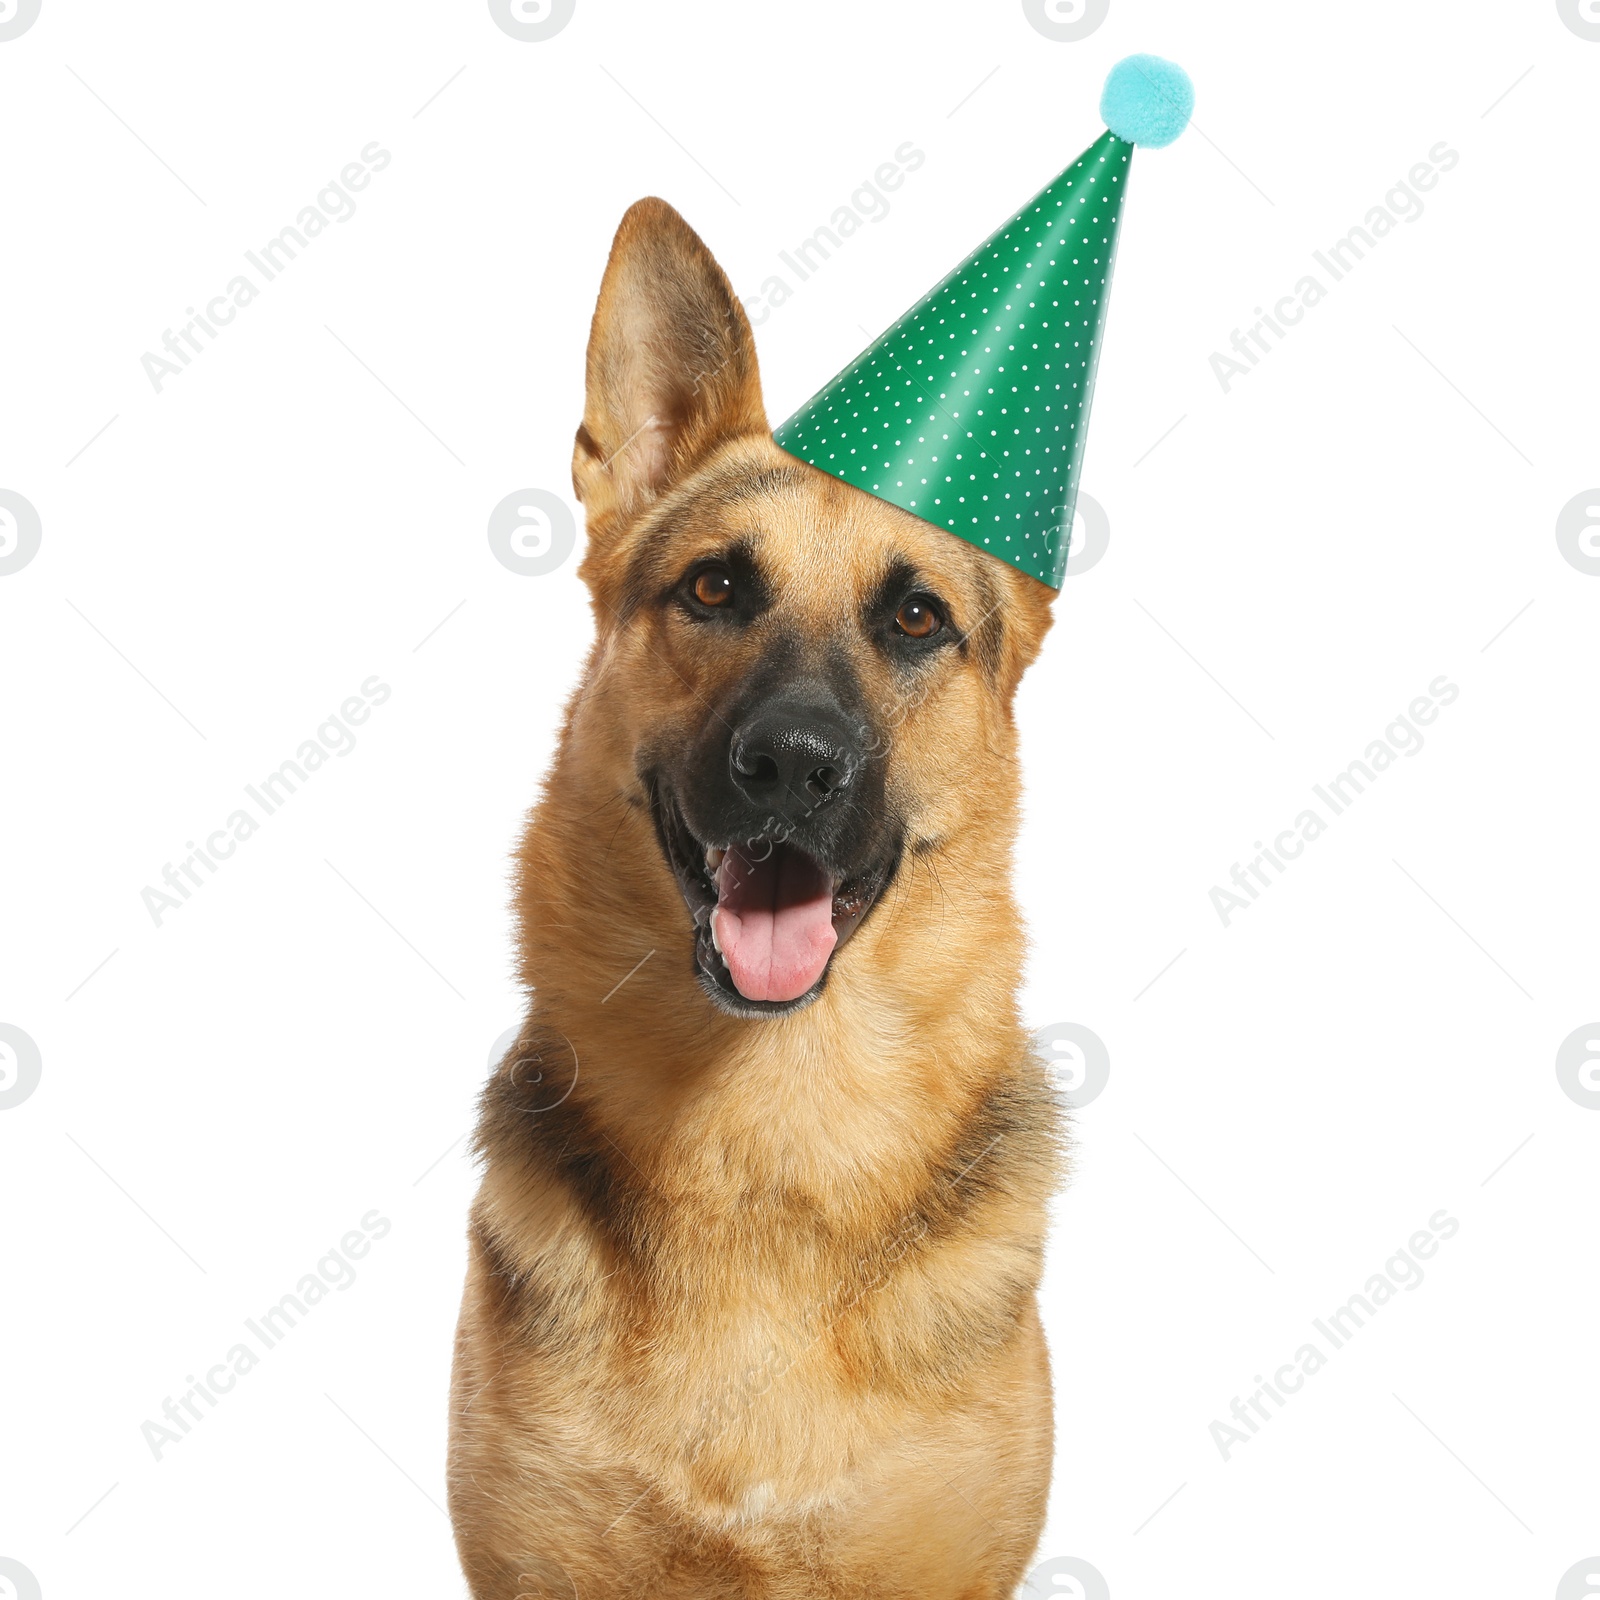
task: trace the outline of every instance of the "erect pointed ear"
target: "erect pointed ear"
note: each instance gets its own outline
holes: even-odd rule
[[[612,515],[630,515],[725,439],[748,432],[768,433],[752,333],[743,309],[708,248],[668,203],[647,197],[629,208],[616,233],[593,321],[588,349],[586,406],[573,454],[574,487],[586,510],[591,532]]]

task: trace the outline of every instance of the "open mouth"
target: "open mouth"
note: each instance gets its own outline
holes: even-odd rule
[[[820,993],[833,956],[860,924],[891,879],[899,852],[863,871],[842,873],[774,831],[752,838],[714,842],[698,838],[675,803],[653,784],[655,817],[664,852],[695,923],[695,963],[702,986],[722,1009],[741,1016],[780,1014],[799,1009]]]

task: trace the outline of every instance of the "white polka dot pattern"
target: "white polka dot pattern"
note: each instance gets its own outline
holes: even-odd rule
[[[1120,215],[1133,146],[1108,132],[774,433],[781,447],[820,469],[953,532],[1055,588],[1062,582]]]

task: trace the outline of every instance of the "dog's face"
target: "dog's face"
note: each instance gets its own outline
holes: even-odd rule
[[[670,206],[646,200],[630,210],[617,235],[590,338],[588,402],[575,453],[574,480],[587,511],[590,547],[584,566],[601,632],[592,693],[604,700],[606,733],[594,757],[615,764],[617,786],[648,805],[663,870],[673,877],[684,901],[683,950],[711,1001],[733,1015],[763,1017],[798,1009],[819,995],[838,951],[871,914],[909,861],[930,864],[976,829],[1010,826],[1010,697],[1048,626],[1050,590],[945,532],[813,469],[777,449],[767,429],[749,326],[715,261]]]

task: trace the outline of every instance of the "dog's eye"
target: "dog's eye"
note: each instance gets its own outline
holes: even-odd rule
[[[895,617],[896,628],[901,634],[914,639],[926,639],[937,633],[943,625],[943,621],[937,609],[928,600],[918,597],[913,597],[902,604]]]
[[[708,607],[722,607],[732,599],[734,592],[734,581],[727,569],[719,566],[711,566],[702,570],[694,577],[691,587],[695,600]]]

